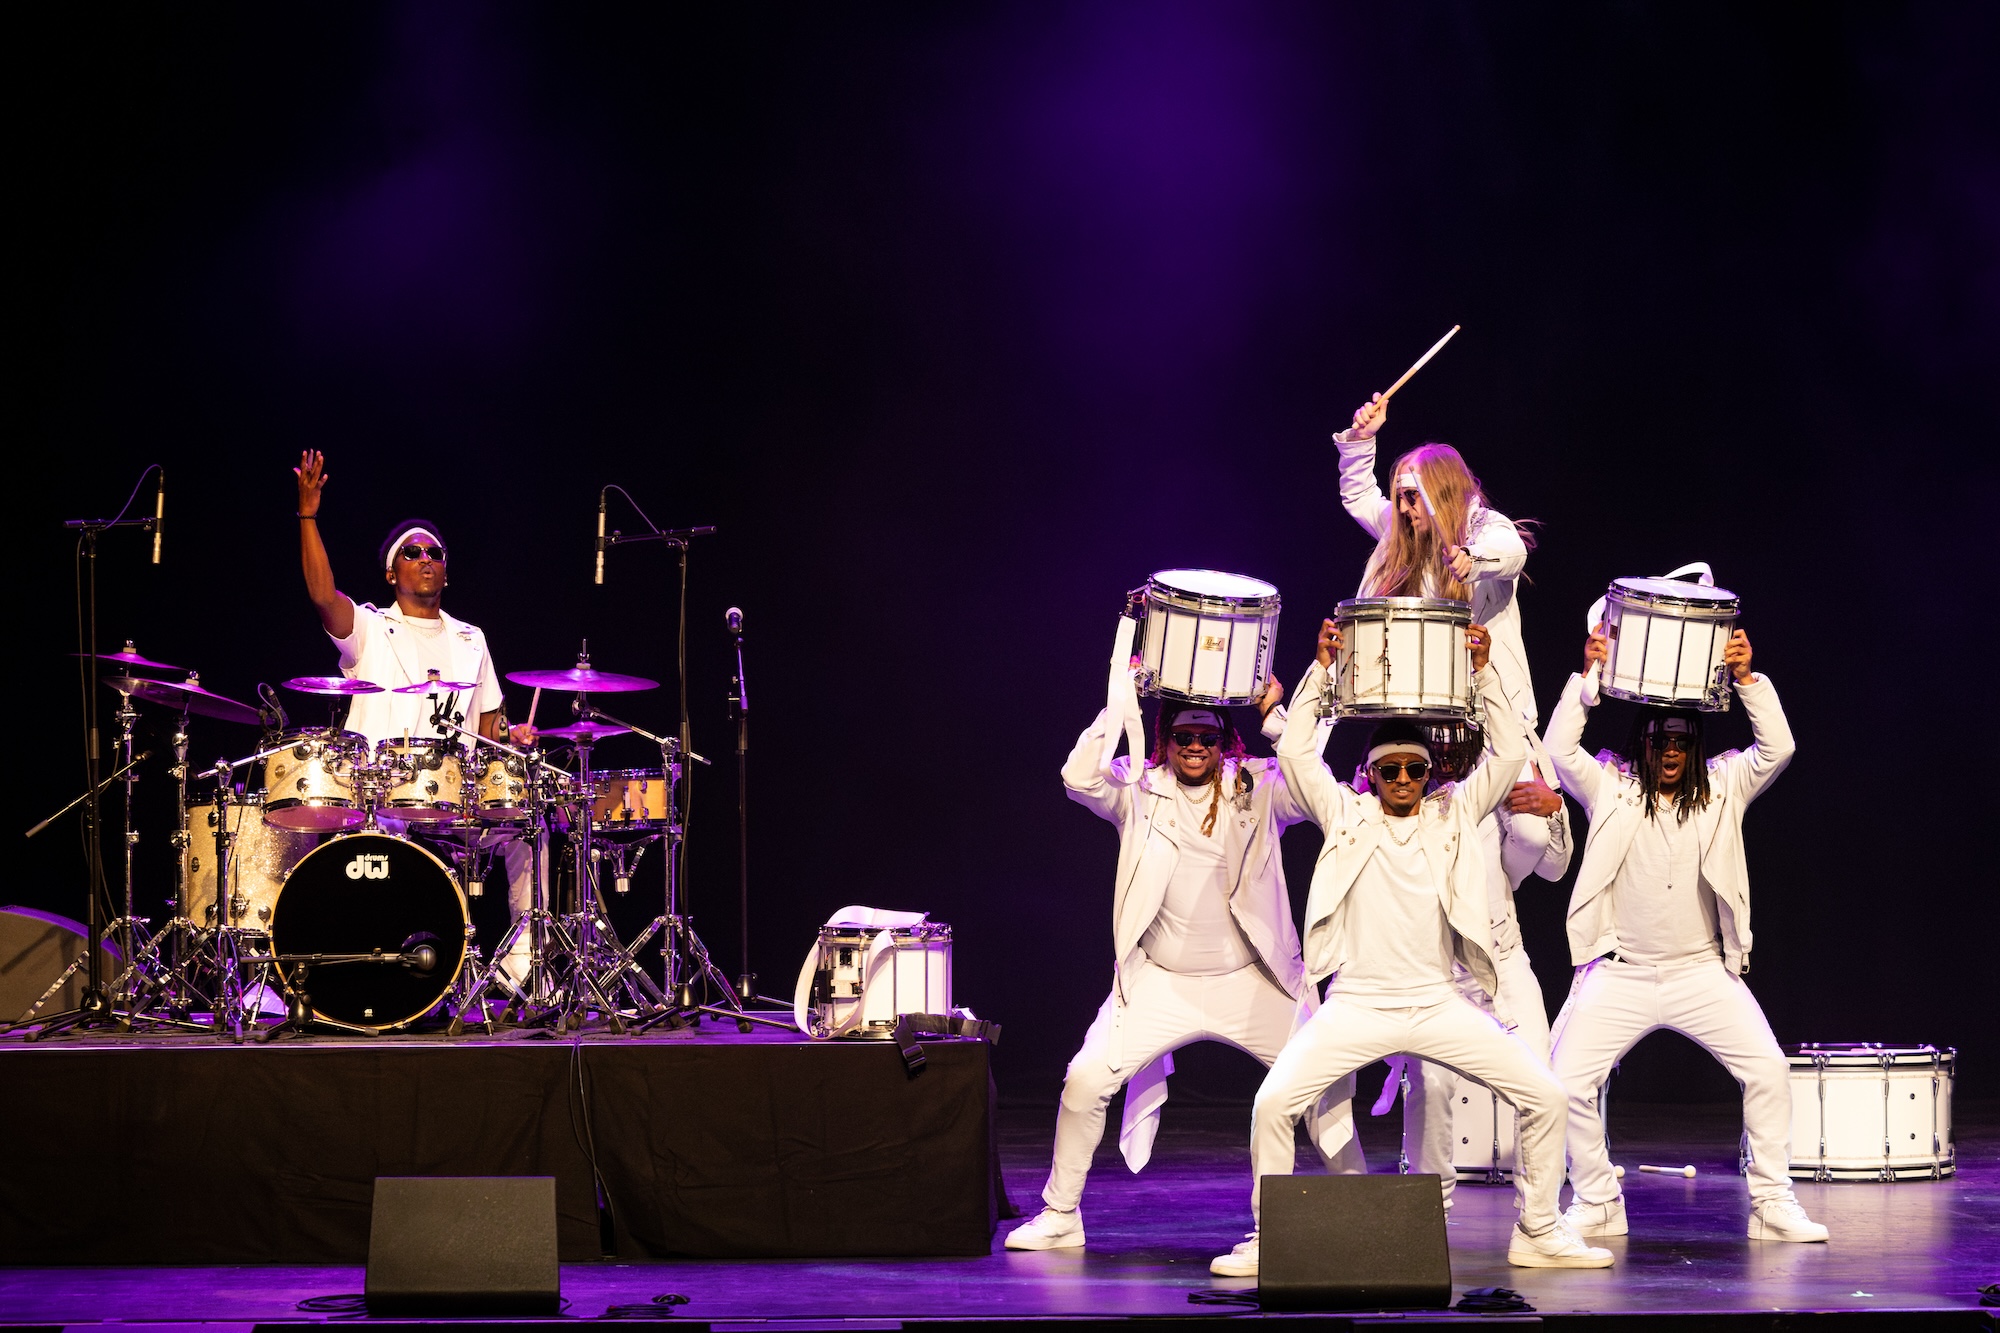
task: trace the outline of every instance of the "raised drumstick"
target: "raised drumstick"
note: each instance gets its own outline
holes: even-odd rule
[[[1377,405],[1384,404],[1451,340],[1460,329],[1460,325],[1455,325],[1444,335],[1393,384],[1376,400]]]
[[[526,725],[533,726],[539,703],[542,687],[536,686],[531,699],[530,710],[526,720]]]
[[[1649,1165],[1641,1165],[1639,1169],[1642,1173],[1647,1173],[1669,1175],[1679,1175],[1689,1179],[1694,1178],[1697,1174],[1696,1167],[1689,1165],[1679,1168],[1666,1167]]]

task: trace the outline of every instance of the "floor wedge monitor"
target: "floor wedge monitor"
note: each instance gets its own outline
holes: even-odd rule
[[[560,1306],[554,1177],[379,1177],[375,1182],[365,1287],[369,1315],[555,1315]]]
[[[1258,1299],[1265,1310],[1349,1310],[1442,1309],[1451,1303],[1451,1276],[1440,1181],[1436,1175],[1263,1176],[1260,1183],[1261,1224]]]

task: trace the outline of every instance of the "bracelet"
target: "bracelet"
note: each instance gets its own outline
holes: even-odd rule
[[[316,515],[308,515],[295,511],[295,517],[307,521],[316,521]]]

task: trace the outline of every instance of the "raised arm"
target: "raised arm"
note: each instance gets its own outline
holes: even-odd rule
[[[1506,704],[1497,673],[1490,664],[1491,635],[1486,626],[1473,625],[1466,632],[1475,683],[1483,699],[1495,701],[1484,709],[1484,722],[1490,748],[1458,787],[1457,799],[1467,801],[1476,821],[1494,811],[1509,793],[1526,760],[1528,752],[1523,722],[1517,710]]]
[[[1739,699],[1743,702],[1753,733],[1753,744],[1745,751],[1728,758],[1725,769],[1735,794],[1745,802],[1754,799],[1789,763],[1795,751],[1795,740],[1774,689],[1766,677],[1751,670],[1751,646],[1743,629],[1735,630],[1725,650],[1725,663],[1730,668]]]
[[[1101,710],[1096,718],[1081,734],[1061,769],[1062,781],[1070,798],[1108,820],[1118,823],[1122,818],[1126,803],[1130,800],[1130,787],[1109,781],[1099,767],[1109,730],[1114,724],[1110,709]],[[1143,761],[1143,755],[1117,761],[1129,765]]]
[[[302,567],[309,595],[327,632],[336,639],[346,640],[353,632],[355,611],[353,602],[335,587],[333,574],[319,531],[317,519],[326,478],[323,454],[316,450],[302,452],[299,466],[294,469],[297,485]]]
[[[1276,747],[1280,769],[1289,792],[1309,818],[1323,829],[1339,825],[1348,815],[1349,793],[1335,780],[1320,756],[1324,743],[1317,715],[1317,702],[1326,688],[1329,670],[1340,648],[1340,634],[1331,619],[1322,621],[1316,659],[1292,697],[1285,728]]]
[[[1373,401],[1356,410],[1352,426],[1333,436],[1339,451],[1339,486],[1343,507],[1372,536],[1379,539],[1394,518],[1393,505],[1380,488],[1375,477],[1376,446],[1375,435],[1386,419],[1386,404]]]

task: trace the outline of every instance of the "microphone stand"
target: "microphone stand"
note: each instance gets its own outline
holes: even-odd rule
[[[735,990],[736,1001],[744,1008],[757,1003],[790,1011],[790,1002],[759,995],[755,989],[756,976],[750,969],[750,907],[747,818],[748,796],[747,772],[748,727],[747,674],[745,664],[743,622],[740,612],[732,612],[732,634],[736,663],[731,692],[727,700],[737,727],[736,752],[736,772],[738,792],[739,851],[739,919],[740,965]]]
[[[118,528],[139,528],[153,533],[161,521],[156,517],[127,519],[122,512],[112,519],[68,519],[63,526],[79,533],[79,558],[87,571],[83,581],[87,589],[78,626],[85,691],[85,786],[84,809],[87,889],[85,986],[76,1008],[49,1016],[34,1032],[36,1039],[71,1028],[116,1028],[119,1024],[105,993],[101,954],[105,926],[100,895],[108,892],[105,875],[99,795],[102,789],[98,692],[100,674],[97,653],[97,539],[101,533]]]

